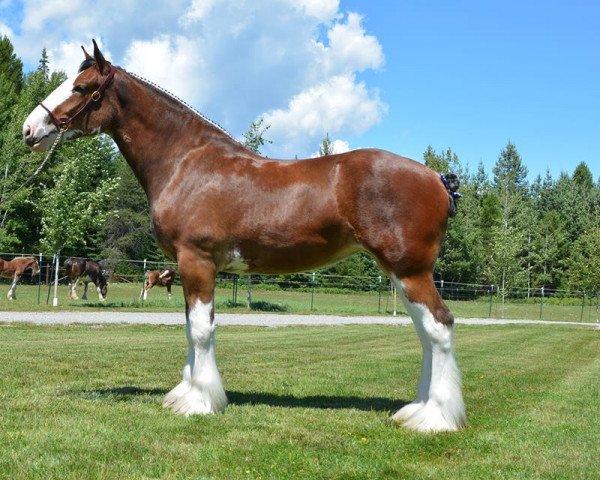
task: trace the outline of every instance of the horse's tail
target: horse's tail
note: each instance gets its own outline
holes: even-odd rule
[[[449,216],[452,217],[456,215],[457,211],[457,200],[463,196],[457,192],[460,186],[460,182],[458,176],[452,173],[448,173],[446,174],[441,174],[440,178],[444,185],[448,193],[449,197]]]

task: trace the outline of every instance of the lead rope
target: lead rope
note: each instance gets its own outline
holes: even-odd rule
[[[18,188],[13,191],[9,198],[9,199],[13,197],[29,183],[41,172],[45,165],[51,157],[56,149],[68,127],[64,126],[59,129],[59,132],[55,140],[43,161],[42,162],[31,176],[26,179]],[[4,213],[0,224],[0,228],[3,228],[8,211],[8,208]],[[3,196],[0,200],[0,205],[6,202],[7,198]]]

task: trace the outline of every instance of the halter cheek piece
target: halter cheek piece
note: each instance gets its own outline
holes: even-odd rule
[[[75,118],[90,108],[91,105],[100,101],[104,92],[112,80],[117,69],[111,65],[109,72],[103,82],[97,90],[92,93],[90,97],[83,106],[78,109],[72,116],[59,118],[54,115],[52,111],[40,102],[40,106],[47,111],[56,127],[60,130],[64,130],[68,129]]]

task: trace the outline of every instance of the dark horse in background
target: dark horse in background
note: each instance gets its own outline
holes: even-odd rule
[[[93,260],[76,257],[72,257],[65,260],[64,265],[69,282],[69,298],[74,300],[78,299],[76,291],[78,285],[81,280],[84,284],[84,288],[82,296],[82,300],[87,300],[87,295],[88,285],[91,281],[96,287],[100,301],[105,301],[107,293],[107,282],[102,272],[102,269],[99,263]]]
[[[171,299],[172,293],[171,289],[175,279],[175,270],[171,268],[167,268],[162,271],[158,270],[150,270],[146,272],[144,286],[142,289],[140,296],[143,300],[147,300],[148,291],[155,286],[166,287],[168,299]]]
[[[181,382],[165,396],[164,405],[180,415],[205,414],[224,411],[227,399],[216,362],[214,308],[216,274],[220,271],[238,273],[284,273],[311,270],[363,250],[372,255],[394,283],[414,323],[423,349],[421,373],[415,401],[399,409],[391,419],[417,431],[456,431],[466,423],[460,376],[453,349],[453,317],[434,286],[432,271],[454,206],[452,195],[458,186],[455,176],[441,176],[420,163],[382,150],[366,149],[305,160],[285,161],[260,157],[240,144],[222,129],[157,86],[107,62],[95,43],[93,57],[86,53],[77,75],[70,77],[27,117],[23,126],[24,141],[35,151],[46,151],[63,130],[67,139],[103,132],[112,137],[147,194],[157,241],[166,255],[177,262],[185,298],[188,351]]]
[[[23,274],[27,269],[31,269],[32,274],[35,275],[39,273],[40,268],[36,258],[31,256],[26,257],[16,257],[9,261],[0,258],[0,276],[12,277],[12,283],[7,295],[8,299],[12,300],[16,299],[16,287],[18,282]]]

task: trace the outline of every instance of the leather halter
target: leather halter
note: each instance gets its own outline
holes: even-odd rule
[[[68,129],[75,118],[87,110],[92,104],[100,101],[104,92],[112,80],[117,69],[111,65],[109,72],[103,82],[97,90],[92,93],[90,97],[83,106],[78,109],[74,114],[69,117],[58,118],[54,113],[41,102],[39,105],[47,111],[56,127],[60,130],[64,129],[64,130]]]

